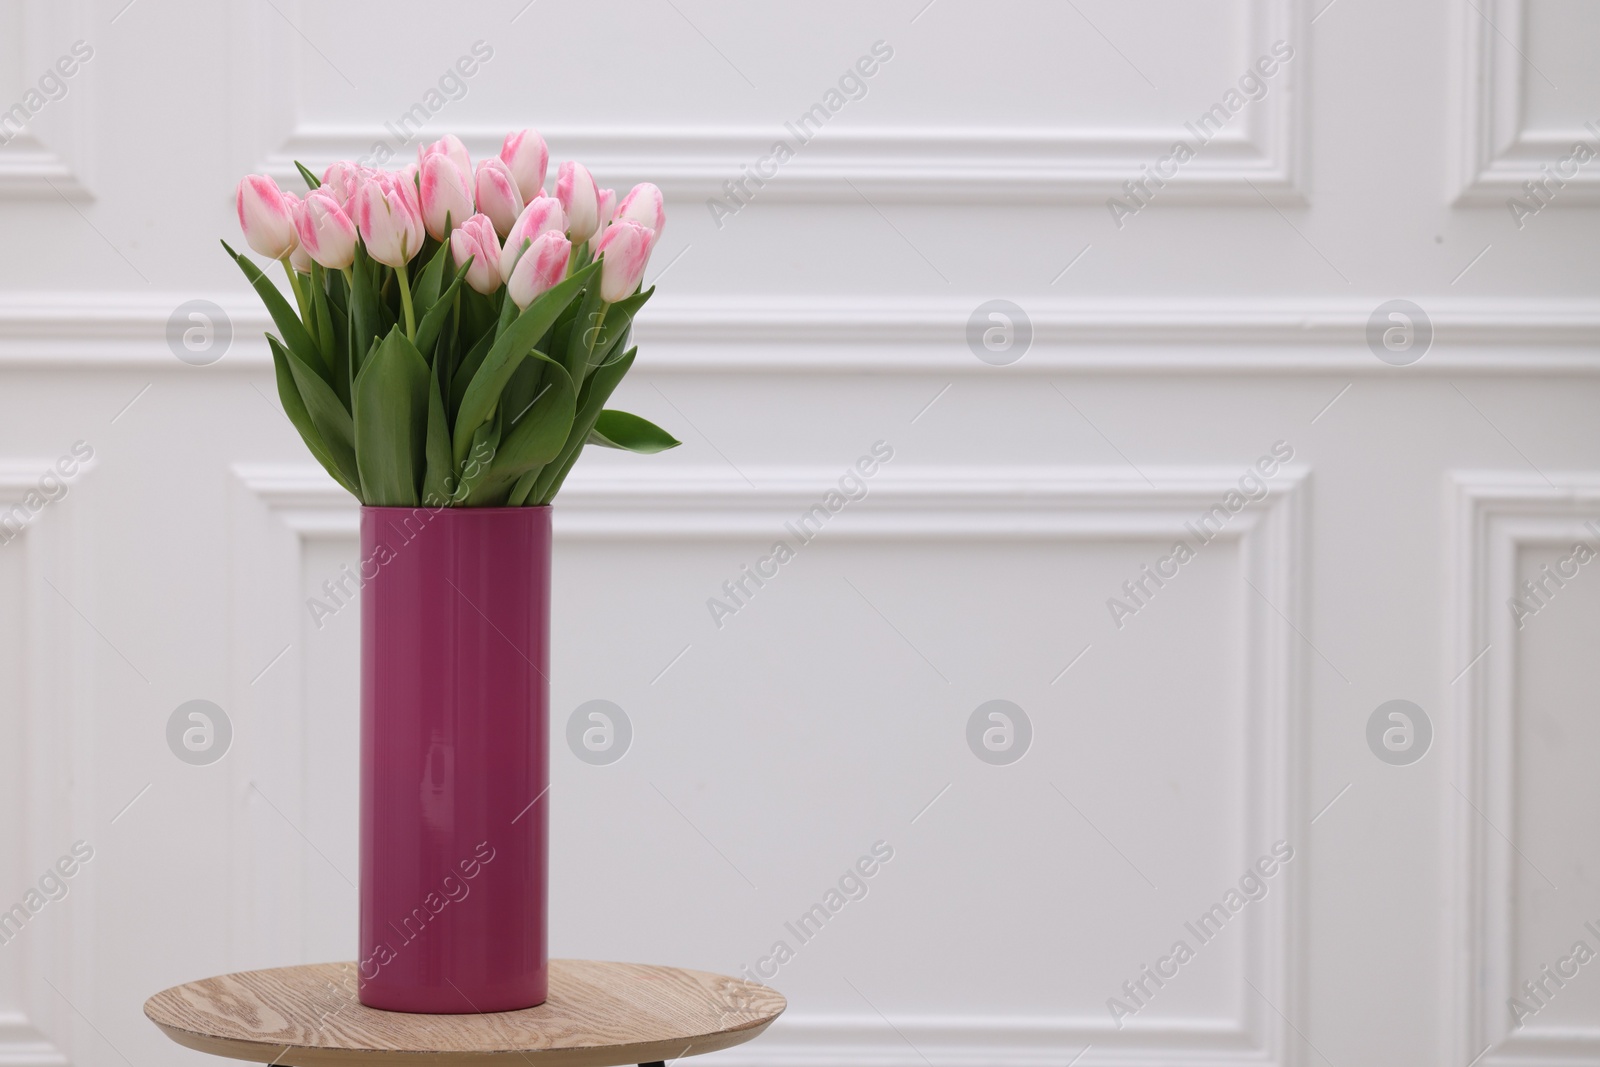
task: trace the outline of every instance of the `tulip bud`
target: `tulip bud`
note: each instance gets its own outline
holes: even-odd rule
[[[603,301],[613,303],[632,295],[639,286],[654,242],[654,234],[646,227],[631,219],[617,219],[606,231],[596,246],[596,253],[603,257],[600,275],[600,294]]]
[[[441,152],[424,155],[420,171],[420,204],[422,216],[428,233],[437,240],[444,240],[450,227],[459,225],[474,214],[473,201],[468,182],[451,158]]]
[[[534,240],[526,253],[518,261],[507,284],[507,295],[519,308],[525,308],[540,294],[554,286],[564,278],[571,251],[571,243],[561,232],[547,231]]]
[[[503,282],[498,266],[501,252],[500,244],[492,223],[486,215],[475,214],[461,223],[450,235],[450,245],[454,264],[458,270],[471,257],[471,264],[466,275],[466,283],[477,292],[487,295],[496,291]]]
[[[594,235],[598,227],[598,188],[590,172],[581,164],[571,161],[563,162],[558,171],[556,195],[567,215],[568,223],[568,234],[575,243],[581,243]]]
[[[274,180],[268,176],[251,175],[240,181],[236,195],[236,208],[242,231],[250,248],[258,254],[271,259],[283,259],[294,249],[297,241],[291,208]]]
[[[392,267],[400,268],[421,249],[423,235],[422,219],[413,197],[407,195],[403,177],[391,175],[363,183],[356,197],[356,219],[359,231],[368,253],[374,260]]]
[[[614,218],[617,206],[617,196],[614,189],[599,189],[597,234],[603,233],[605,229]]]
[[[531,201],[517,218],[507,234],[499,260],[499,268],[502,278],[508,281],[526,243],[549,231],[564,232],[567,226],[565,214],[559,201],[553,198],[540,196]]]
[[[508,166],[498,156],[481,160],[477,166],[475,182],[476,203],[479,211],[489,217],[501,238],[507,235],[525,205],[516,182]]]
[[[296,224],[300,247],[311,260],[329,269],[343,269],[352,265],[358,229],[335,197],[319,188],[305,198],[296,214]]]
[[[296,233],[296,245],[290,252],[288,257],[291,268],[299,273],[310,274],[314,261],[298,238],[298,233],[304,213],[303,201],[293,193],[284,192],[283,197],[294,224]]]
[[[417,163],[420,169],[426,158],[432,155],[440,155],[450,159],[462,177],[464,185],[470,187],[472,183],[473,170],[469,154],[463,142],[453,134],[447,134],[439,140],[429,145],[419,147]]]
[[[416,163],[410,163],[391,176],[391,180],[405,190],[413,202],[413,206],[418,208],[420,215],[420,166]]]
[[[328,167],[324,172],[321,185],[317,191],[323,192],[332,197],[341,208],[348,208],[358,188],[367,179],[367,170],[350,161],[338,161]]]
[[[543,185],[547,173],[548,149],[542,137],[531,128],[506,135],[500,154],[501,160],[506,163],[514,178],[524,203],[544,194]]]
[[[658,238],[664,226],[665,216],[663,195],[656,185],[646,182],[635,186],[618,206],[616,214],[617,219],[631,219],[650,229]]]

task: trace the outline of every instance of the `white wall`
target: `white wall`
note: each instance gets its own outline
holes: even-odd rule
[[[85,441],[94,458],[0,555],[0,905],[10,905],[80,839],[95,855],[0,953],[0,1061],[19,1067],[193,1062],[139,1016],[145,995],[217,971],[353,956],[357,636],[353,609],[315,626],[305,600],[356,555],[354,506],[318,472],[277,407],[260,309],[214,241],[235,234],[230,191],[241,173],[362,153],[479,40],[494,52],[425,131],[461,133],[477,156],[529,123],[616,188],[653,178],[669,193],[659,295],[638,324],[643,354],[618,399],[686,440],[663,458],[587,456],[558,503],[553,939],[557,955],[650,960],[731,972],[753,965],[874,841],[892,844],[894,860],[770,981],[792,1000],[782,1024],[723,1063],[951,1065],[1236,1064],[1438,1065],[1574,1064],[1600,1059],[1600,972],[1586,966],[1514,1033],[1506,998],[1600,926],[1595,657],[1600,564],[1586,564],[1517,628],[1506,602],[1600,518],[1600,304],[1594,299],[1597,161],[1518,215],[1506,202],[1600,123],[1595,6],[1570,0],[1285,0],[752,5],[706,0],[382,5],[156,0],[9,0],[0,10],[0,107],[10,106],[80,39],[94,52],[0,156],[0,502],[24,501],[48,466]],[[719,629],[706,604],[878,440],[895,450],[869,488]],[[1293,460],[1120,629],[1106,603],[1280,441]],[[894,54],[748,205],[717,220],[707,203],[880,40]],[[1293,52],[1215,139],[1119,228],[1107,205],[1280,40]],[[567,715],[595,698],[620,704],[633,724],[632,750],[608,767],[582,763],[562,742]],[[235,736],[219,763],[190,767],[167,749],[168,717],[194,698],[222,706]],[[967,348],[968,316],[991,298],[1024,308],[1033,342],[1019,362],[992,367]],[[967,748],[968,718],[994,698],[1025,709],[1034,737],[1021,762],[989,766]],[[233,339],[219,363],[180,363],[164,339],[173,310],[201,298],[225,310]],[[1366,341],[1373,310],[1395,298],[1420,304],[1434,337],[1421,361],[1392,367]],[[1391,766],[1368,748],[1368,719],[1394,698],[1421,706],[1435,734],[1419,762]],[[1209,945],[1185,930],[1280,839],[1295,855]],[[1197,955],[1118,1030],[1106,1002],[1182,937]]]

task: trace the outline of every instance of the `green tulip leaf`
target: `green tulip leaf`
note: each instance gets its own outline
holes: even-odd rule
[[[508,380],[535,344],[592,276],[594,268],[590,267],[570,277],[534,299],[497,337],[467,386],[456,419],[453,439],[454,455],[458,464],[465,460],[475,432],[490,417]]]
[[[308,449],[334,480],[359,500],[361,496],[358,486],[358,479],[351,479],[335,460],[311,418],[297,386],[289,362],[289,356],[275,336],[267,335],[273,359],[276,381],[281,403],[291,423],[297,430]]]
[[[415,345],[431,362],[435,346],[445,322],[452,311],[455,295],[462,283],[471,262],[470,260],[458,270],[449,286],[424,314],[418,324]]]
[[[586,373],[592,373],[595,369],[612,361],[626,350],[626,344],[635,314],[650,298],[656,290],[652,287],[609,306],[603,320],[593,349],[589,357],[590,364]]]
[[[498,453],[502,435],[504,416],[498,411],[494,417],[480,426],[474,434],[468,455],[458,472],[460,480],[457,495],[470,506],[487,506],[497,503],[490,484],[492,465]]]
[[[287,349],[300,355],[303,361],[325,375],[327,368],[321,361],[320,350],[296,312],[277,288],[251,260],[235,251],[224,241],[222,245],[248,279],[267,308]]]
[[[308,191],[314,191],[319,188],[322,183],[319,179],[300,162],[297,159],[294,164],[300,174],[308,187]]]
[[[355,453],[354,436],[351,414],[332,387],[293,350],[285,347],[284,352],[289,368],[306,409],[330,455],[353,482],[360,485]]]
[[[606,401],[631,367],[638,349],[632,349],[619,359],[598,369],[582,387],[578,407],[568,439],[557,457],[542,470],[528,498],[536,504],[548,504],[559,490],[595,425]]]
[[[439,302],[441,288],[448,269],[448,261],[450,257],[449,241],[439,243],[439,247],[416,277],[412,290],[412,297],[416,313],[420,316]],[[427,351],[424,346],[418,345],[420,351]]]
[[[467,353],[453,372],[449,398],[449,407],[453,418],[457,418],[468,387],[495,341],[495,336],[493,330],[487,330],[478,340]]]
[[[513,374],[502,391],[499,406],[505,410],[508,416],[508,433],[531,408],[532,404],[543,388],[548,361],[540,359],[525,359]],[[536,345],[534,351],[544,354]]]
[[[603,330],[603,321],[608,309],[600,297],[598,283],[585,291],[581,300],[577,302],[577,310],[569,324],[562,364],[572,378],[581,387],[590,369],[595,342]]]
[[[587,443],[644,454],[654,454],[679,446],[681,442],[653,423],[639,416],[613,409],[605,409],[600,412],[588,437]]]
[[[540,391],[506,436],[493,462],[491,476],[506,483],[517,481],[530,471],[543,466],[558,455],[568,438],[576,412],[576,394],[571,381],[562,368],[552,362],[547,364]]]
[[[440,386],[443,366],[438,363],[429,377],[427,433],[425,449],[425,473],[421,501],[427,507],[443,507],[458,502],[451,497],[455,487],[449,430]]]
[[[341,402],[348,410],[348,372],[341,374],[342,364],[340,353],[345,341],[343,334],[335,330],[333,312],[328,295],[324,287],[324,269],[315,265],[311,275],[310,300],[317,324],[317,335],[324,364],[331,370],[330,382]]]
[[[355,451],[365,503],[371,506],[417,506],[419,474],[425,469],[430,379],[427,364],[404,333],[396,326],[366,358],[354,386]]]

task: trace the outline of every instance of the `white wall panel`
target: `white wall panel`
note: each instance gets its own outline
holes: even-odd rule
[[[0,459],[0,671],[0,727],[7,741],[0,748],[0,783],[7,816],[0,828],[0,873],[4,886],[0,916],[0,1060],[23,1067],[63,1067],[74,1041],[73,1001],[86,995],[91,977],[77,966],[86,928],[92,928],[94,889],[102,873],[112,810],[90,824],[88,798],[73,788],[80,759],[86,641],[98,639],[82,611],[94,609],[93,594],[76,579],[75,537],[82,482],[89,472],[68,456],[72,477],[62,478],[53,468],[61,456]],[[86,864],[71,856],[79,840],[89,842]],[[70,860],[61,871],[54,866],[63,856]],[[115,655],[104,643],[94,652]]]
[[[334,159],[370,157],[397,167],[447,123],[476,154],[496,151],[510,121],[505,103],[524,95],[540,97],[592,80],[590,59],[579,52],[524,60],[523,42],[578,32],[581,21],[601,20],[634,43],[673,42],[649,49],[638,79],[684,79],[672,95],[639,94],[630,82],[602,81],[571,101],[572,126],[544,125],[554,158],[583,158],[603,185],[653,179],[672,196],[700,203],[753,170],[772,179],[747,186],[754,200],[861,203],[861,197],[946,203],[1102,201],[1106,189],[1152,165],[1180,139],[1206,148],[1180,170],[1164,197],[1206,201],[1256,199],[1259,188],[1295,196],[1306,55],[1278,64],[1273,48],[1305,47],[1294,0],[1243,0],[1206,9],[1156,2],[1039,9],[1041,24],[1023,33],[1015,23],[961,17],[908,23],[856,5],[829,4],[752,19],[737,5],[717,5],[695,19],[680,10],[647,11],[616,4],[578,12],[530,11],[510,22],[480,16],[461,31],[453,54],[426,37],[341,60],[346,70],[317,50],[295,53],[296,9],[251,24],[242,51],[239,89],[264,132],[259,166],[287,181],[296,158],[319,170]],[[1128,57],[1098,26],[1134,40],[1151,19],[1182,25]],[[360,37],[362,21],[354,12],[319,22],[330,39]],[[1263,55],[1274,72],[1242,96],[1236,84]],[[840,92],[837,82],[863,57],[873,73]],[[1212,126],[1189,130],[1231,90],[1236,94]],[[776,139],[795,154],[758,169]],[[443,93],[425,71],[449,75],[458,60],[466,63]],[[390,116],[381,105],[351,106],[361,100],[407,101]],[[295,58],[287,85],[283,63],[263,62],[262,53]],[[760,76],[771,106],[731,53]],[[819,102],[830,110],[809,124],[801,120]],[[1140,64],[1165,73],[1159,86]]]
[[[1585,652],[1600,606],[1578,559],[1594,555],[1600,540],[1600,481],[1590,472],[1557,472],[1559,489],[1537,478],[1469,473],[1456,478],[1457,526],[1455,651],[1483,657],[1460,683],[1458,736],[1452,785],[1458,802],[1451,812],[1459,858],[1449,874],[1457,906],[1451,918],[1461,948],[1455,989],[1458,1049],[1490,1050],[1482,1062],[1532,1067],[1593,1057],[1600,1048],[1600,1029],[1594,1022],[1600,996],[1574,958],[1578,941],[1596,949],[1600,919],[1592,905],[1596,853],[1592,845],[1594,787],[1585,766],[1595,750],[1592,657]]]
[[[0,11],[4,27],[0,45],[0,135],[0,198],[84,199],[91,194],[86,176],[92,150],[88,120],[96,79],[89,6],[84,0],[70,0],[57,4],[17,0]]]

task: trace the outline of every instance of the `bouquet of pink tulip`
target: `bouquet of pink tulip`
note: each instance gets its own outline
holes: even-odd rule
[[[368,506],[515,506],[549,504],[586,442],[650,454],[680,443],[650,421],[603,405],[632,365],[637,349],[627,346],[633,317],[655,290],[640,291],[641,277],[664,222],[663,196],[654,184],[639,184],[619,203],[577,162],[560,165],[554,198],[543,192],[549,153],[537,132],[526,130],[507,136],[499,156],[472,165],[464,144],[453,135],[420,149],[418,161],[395,173],[335,162],[319,180],[302,166],[307,196],[283,192],[269,176],[248,176],[237,187],[237,213],[250,249],[283,264],[299,313],[253,261],[225,246],[267,306],[281,337],[268,336],[282,405],[312,453],[340,484]]]

